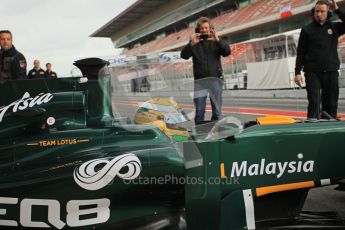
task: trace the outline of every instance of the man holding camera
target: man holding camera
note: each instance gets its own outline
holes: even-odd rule
[[[211,120],[218,120],[222,118],[222,114],[221,110],[222,102],[223,78],[223,74],[221,62],[221,56],[224,57],[230,55],[231,51],[229,46],[222,40],[218,37],[214,29],[210,24],[210,20],[204,16],[198,19],[195,33],[191,35],[189,43],[185,46],[181,52],[181,57],[188,60],[191,56],[193,60],[194,86],[194,102],[196,111],[195,118],[195,124],[199,124],[203,122],[205,118],[205,114],[207,94],[209,94],[212,108],[212,116]]]

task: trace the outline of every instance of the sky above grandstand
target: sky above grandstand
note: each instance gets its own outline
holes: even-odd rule
[[[41,59],[41,67],[45,67],[45,62],[51,62],[53,70],[55,70],[59,76],[70,76],[70,72],[73,67],[72,62],[81,58],[96,56],[111,56],[117,54],[109,38],[91,38],[88,36],[94,32],[137,0],[24,0],[0,0],[0,30],[9,29],[13,34],[14,44],[17,49],[24,54],[28,63],[28,70],[32,68],[34,59]]]

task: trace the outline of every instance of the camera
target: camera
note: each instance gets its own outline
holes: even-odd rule
[[[206,40],[211,37],[210,36],[209,34],[200,34],[199,39],[202,40]],[[201,32],[199,28],[197,26],[195,29],[195,33],[200,33]],[[213,30],[214,30],[214,28],[211,24],[210,28]]]
[[[207,40],[209,38],[209,34],[201,34],[199,38],[201,39],[199,40]]]

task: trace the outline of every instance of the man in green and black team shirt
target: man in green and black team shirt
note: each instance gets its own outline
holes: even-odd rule
[[[46,69],[45,74],[47,79],[55,79],[57,78],[57,74],[53,71],[52,71],[51,67],[51,63],[46,63]]]
[[[34,59],[34,68],[30,70],[28,74],[28,78],[30,79],[45,78],[46,76],[45,77],[45,72],[40,66],[40,61],[36,59],[35,61]]]
[[[16,49],[13,45],[12,33],[8,30],[0,30],[0,48],[1,46],[0,55],[0,84],[2,84],[9,80],[18,79],[27,79],[26,72],[26,66],[27,66],[25,57],[19,52]]]
[[[321,114],[321,118],[329,118],[325,113],[321,113],[322,110],[329,114],[332,118],[336,118],[337,113],[339,90],[339,84],[338,80],[340,63],[337,50],[338,46],[338,39],[340,35],[345,34],[345,12],[338,7],[335,0],[330,1],[322,0],[318,0],[315,5],[312,11],[313,21],[309,24],[303,27],[300,34],[297,51],[295,74],[295,83],[300,86],[302,82],[301,69],[305,72],[306,85],[308,101],[308,119],[319,119]],[[338,15],[342,22],[332,22],[330,19],[330,8]],[[320,100],[322,108],[320,111]]]

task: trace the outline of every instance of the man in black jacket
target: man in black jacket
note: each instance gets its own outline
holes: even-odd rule
[[[46,66],[45,77],[49,79],[55,79],[57,78],[57,74],[53,71],[52,71],[51,67],[51,63],[46,63]]]
[[[339,90],[339,85],[338,80],[340,63],[337,50],[339,36],[345,33],[345,12],[339,9],[335,1],[333,0],[331,4],[327,1],[323,0],[318,0],[313,9],[313,21],[309,24],[303,27],[300,34],[297,51],[295,74],[295,83],[301,87],[302,82],[301,69],[305,72],[306,85],[308,101],[308,119],[319,119],[321,111],[327,112],[332,118],[336,118],[337,113]],[[331,7],[343,22],[332,22],[329,20],[330,16],[330,9]],[[320,112],[320,99],[322,108]],[[327,116],[322,115],[322,118],[327,118]]]
[[[26,79],[26,66],[27,66],[25,57],[21,53],[17,51],[13,45],[13,41],[11,32],[7,30],[2,30],[0,33],[0,48],[1,46],[0,55],[0,85],[4,83],[8,80],[17,79]]]
[[[28,79],[47,78],[46,77],[45,71],[40,67],[40,61],[36,59],[35,61],[34,59],[34,68],[29,71],[28,75]]]
[[[222,105],[223,73],[221,63],[221,56],[225,57],[231,54],[230,47],[225,42],[218,37],[214,29],[210,24],[210,20],[205,17],[201,17],[198,21],[196,31],[191,36],[189,43],[185,46],[181,52],[181,57],[188,60],[191,56],[193,60],[194,84],[194,102],[196,110],[195,119],[196,124],[204,122],[207,94],[208,93],[210,97],[212,109],[212,116],[211,120],[218,120],[222,118],[221,105]]]

